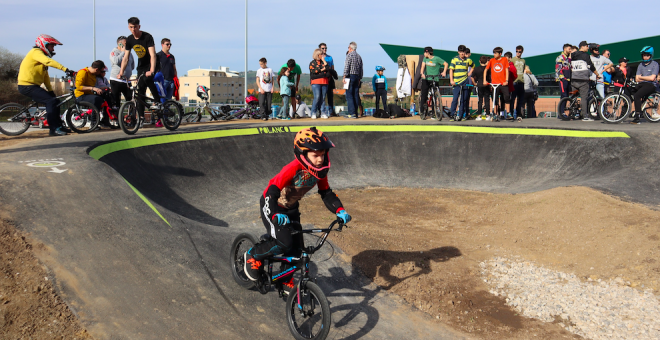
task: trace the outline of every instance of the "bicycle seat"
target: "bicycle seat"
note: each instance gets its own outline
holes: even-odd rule
[[[574,90],[570,92],[569,91],[569,95],[574,95],[578,93],[580,91],[578,90]]]

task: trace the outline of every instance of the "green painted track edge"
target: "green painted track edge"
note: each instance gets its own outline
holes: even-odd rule
[[[357,125],[335,126],[327,125],[319,128],[326,132],[444,132],[512,135],[545,136],[583,138],[630,138],[625,132],[613,131],[595,131],[525,128],[509,128],[438,125],[434,126],[420,125]],[[259,128],[248,128],[244,129],[232,129],[153,136],[123,140],[100,145],[89,152],[90,157],[98,160],[111,153],[123,150],[155,145],[187,141],[236,136],[255,135],[260,133]],[[308,126],[288,126],[288,131],[297,132]],[[266,126],[262,129],[273,128]]]
[[[138,190],[125,179],[124,180],[135,193],[153,210],[167,225],[171,227],[170,223],[165,219],[165,218],[149,200]]]

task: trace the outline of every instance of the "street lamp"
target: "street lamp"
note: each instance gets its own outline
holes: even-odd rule
[[[95,0],[93,0],[93,59],[94,61],[97,60],[96,57],[96,34],[95,15]]]
[[[248,82],[247,78],[248,74],[248,65],[247,67],[248,59],[248,0],[246,0],[245,3],[245,64],[244,73],[245,71],[244,78],[244,97],[243,95],[244,101],[247,96],[247,90]],[[245,102],[246,106],[247,108],[247,102],[246,104]]]

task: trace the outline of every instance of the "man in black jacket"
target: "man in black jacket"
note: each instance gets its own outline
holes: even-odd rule
[[[579,50],[571,54],[571,65],[572,71],[571,86],[579,91],[581,102],[581,113],[583,121],[592,121],[590,113],[588,109],[589,91],[590,86],[589,83],[589,78],[592,72],[595,74],[597,79],[602,76],[597,71],[591,60],[591,56],[587,53],[589,46],[585,40],[579,43]]]

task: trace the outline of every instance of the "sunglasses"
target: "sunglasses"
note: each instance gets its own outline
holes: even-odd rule
[[[324,50],[328,50],[327,49],[326,47],[324,47],[320,49]]]
[[[516,51],[516,53],[523,53],[523,51]]]
[[[169,46],[173,45],[171,43],[167,43],[163,45]]]

